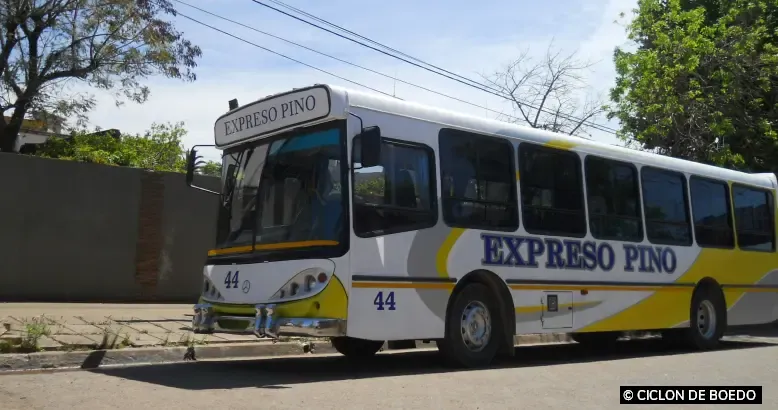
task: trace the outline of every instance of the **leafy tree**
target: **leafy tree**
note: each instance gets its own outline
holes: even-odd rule
[[[158,171],[185,172],[186,167],[185,156],[186,152],[182,143],[186,131],[182,123],[171,124],[152,124],[151,128],[142,135],[134,135],[114,136],[107,132],[77,133],[70,138],[51,138],[36,152],[37,156],[72,160],[109,165],[135,167]],[[209,162],[203,166],[208,170],[200,172],[204,174],[220,176],[220,164],[213,162]]]
[[[628,35],[635,46],[633,50],[616,49],[614,57],[617,71],[617,84],[611,91],[612,106],[609,114],[622,122],[621,138],[637,142],[641,146],[667,155],[754,172],[778,172],[778,43],[778,3],[774,0],[639,0],[635,17],[628,26]]]
[[[222,171],[222,164],[217,162],[212,161],[208,161],[201,166],[198,170],[200,174],[207,175],[221,177]]]
[[[138,103],[146,102],[149,94],[149,88],[141,84],[141,80],[155,74],[191,81],[197,78],[192,70],[202,50],[183,37],[170,22],[163,20],[164,15],[174,15],[175,11],[169,0],[4,0],[0,6],[0,112],[0,151],[12,151],[23,120],[30,111],[45,111],[65,117],[75,117],[82,121],[96,102],[92,96],[69,92],[69,80],[78,80],[90,86],[113,91],[117,105],[125,98]],[[5,114],[11,111],[10,119],[6,120]]]
[[[356,195],[368,197],[383,197],[385,188],[385,180],[382,176],[380,177],[376,177],[355,182],[354,188]]]

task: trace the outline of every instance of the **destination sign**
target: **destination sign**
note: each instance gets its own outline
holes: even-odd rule
[[[269,99],[250,104],[220,118],[216,122],[214,131],[215,137],[215,144],[220,147],[261,135],[324,118],[330,113],[330,102],[328,90],[322,87],[316,87],[285,94]]]

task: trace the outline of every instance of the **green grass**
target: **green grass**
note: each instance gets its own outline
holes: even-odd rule
[[[48,324],[43,317],[36,317],[24,323],[25,329],[19,348],[23,351],[30,352],[40,351],[39,342],[42,337],[51,335],[51,331]]]

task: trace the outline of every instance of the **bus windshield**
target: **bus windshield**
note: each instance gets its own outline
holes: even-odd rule
[[[343,226],[343,195],[340,182],[342,160],[339,127],[325,130],[309,132],[246,147],[225,155],[223,159],[224,177],[222,203],[218,219],[217,248],[249,247],[245,250],[250,253],[252,242],[260,249],[265,245],[310,241],[339,241]]]

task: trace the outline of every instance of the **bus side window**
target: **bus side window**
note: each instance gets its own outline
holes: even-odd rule
[[[751,188],[735,184],[732,189],[732,193],[735,211],[736,228],[738,245],[742,250],[759,251],[775,251],[774,223],[773,216],[774,208],[772,194],[767,190]]]
[[[520,143],[519,150],[520,182],[521,190],[523,223],[528,233],[573,237],[585,237],[587,230],[583,194],[583,183],[580,157],[574,152],[525,143]]]
[[[637,172],[637,168],[630,163],[602,158],[589,155],[585,160],[585,168],[590,228],[593,237],[597,239],[639,242],[643,240],[643,225],[639,203],[640,196]]]
[[[663,245],[692,246],[692,238],[685,176],[682,173],[644,166],[641,170],[642,187],[647,238],[652,244]]]
[[[443,217],[448,225],[454,227],[509,231],[514,231],[519,227],[517,198],[513,157],[513,146],[506,139],[475,134],[453,129],[441,129],[439,137],[441,169]]]
[[[734,237],[729,188],[726,182],[691,176],[690,183],[692,210],[696,241],[699,247],[734,248]]]
[[[360,168],[361,164],[356,161],[353,176],[354,231],[359,237],[368,237],[421,229],[434,226],[437,221],[436,196],[434,180],[434,159],[433,152],[430,147],[383,138],[381,165],[368,168]],[[360,137],[355,137],[353,146],[358,146]]]

